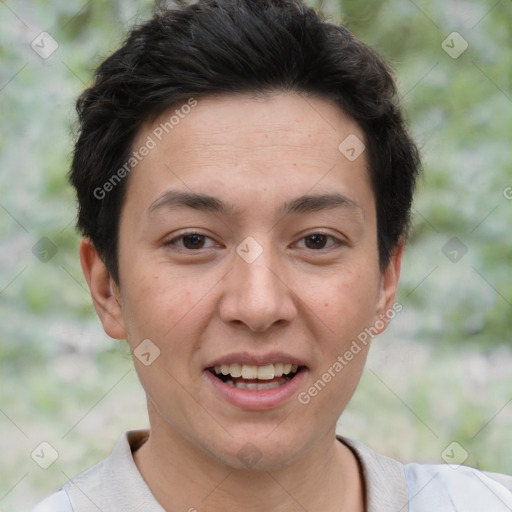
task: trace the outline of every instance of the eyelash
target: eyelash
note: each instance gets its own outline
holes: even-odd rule
[[[196,235],[208,239],[213,240],[212,238],[199,232],[193,231],[189,232],[183,233],[176,237],[165,243],[166,246],[176,246],[181,250],[188,252],[198,252],[204,249],[202,248],[196,250],[178,246],[177,245],[176,242],[184,239],[191,236]],[[319,252],[330,249],[332,247],[343,245],[342,241],[332,235],[319,231],[303,236],[298,240],[302,241],[315,236],[323,236],[335,242],[326,248],[324,247],[320,249],[308,249],[314,252]]]
[[[172,246],[176,245],[176,241],[195,235],[199,236],[213,240],[211,237],[195,231],[193,231],[189,232],[183,233],[176,237],[165,243],[166,246]],[[180,249],[189,252],[199,252],[183,247],[177,247]]]
[[[321,247],[323,248],[317,250],[313,249],[309,249],[315,252],[319,252],[323,250],[328,250],[333,247],[337,247],[343,244],[343,242],[337,238],[332,235],[325,233],[321,231],[317,231],[319,232],[314,232],[300,238],[300,242],[301,241],[305,240],[314,236],[318,236],[319,235],[325,237],[329,240],[335,241],[329,246],[327,247]]]

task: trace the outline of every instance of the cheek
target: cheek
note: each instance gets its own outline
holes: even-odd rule
[[[123,305],[123,314],[128,333],[128,340],[132,346],[140,337],[153,339],[160,346],[165,332],[170,330],[174,324],[178,322],[180,311],[187,308],[190,300],[188,293],[167,285],[160,275],[145,272],[133,265],[130,269],[130,278],[124,280],[122,293]]]
[[[170,274],[166,268],[157,265],[149,266],[132,265],[130,269],[132,278],[127,280],[123,292],[123,313],[128,334],[128,340],[133,350],[145,338],[151,339],[161,350],[163,358],[171,364],[178,360],[181,353],[195,349],[195,345],[211,314],[215,288],[215,280],[193,275]]]
[[[378,295],[378,280],[368,272],[359,272],[354,270],[340,272],[315,288],[313,303],[315,304],[315,312],[320,320],[336,335],[338,340],[337,349],[341,349],[346,342],[370,325],[374,321]]]
[[[298,396],[300,404],[307,404],[312,417],[327,416],[327,424],[334,424],[354,393],[363,371],[370,345],[370,337],[364,337],[365,329],[373,322],[375,307],[375,293],[368,293],[370,284],[363,274],[355,272],[350,275],[341,276],[335,281],[330,279],[316,296],[317,302],[316,314],[318,358],[313,368],[312,379],[307,389],[302,390],[302,394]]]

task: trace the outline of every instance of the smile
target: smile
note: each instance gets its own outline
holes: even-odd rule
[[[298,365],[290,363],[279,363],[260,365],[261,366],[236,363],[231,364],[224,364],[210,368],[209,371],[227,385],[235,388],[254,391],[271,389],[279,387],[295,377],[299,369]]]

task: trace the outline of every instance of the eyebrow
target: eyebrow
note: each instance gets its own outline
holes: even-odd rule
[[[149,207],[148,212],[151,214],[158,210],[171,208],[186,207],[204,211],[208,211],[223,214],[234,213],[235,208],[222,200],[209,195],[190,192],[168,191],[156,199]]]
[[[237,209],[232,205],[218,198],[205,194],[189,192],[173,191],[167,191],[153,202],[148,209],[148,213],[152,214],[160,209],[164,209],[186,207],[202,211],[206,211],[226,215],[236,213]],[[348,197],[340,193],[332,193],[315,195],[309,194],[298,197],[283,204],[279,212],[283,216],[291,214],[303,214],[340,207],[363,210],[361,206],[356,202]]]
[[[307,213],[340,207],[344,207],[363,210],[357,202],[340,193],[330,193],[332,194],[308,195],[304,195],[297,198],[284,204],[281,210],[281,215],[286,215],[296,213]]]

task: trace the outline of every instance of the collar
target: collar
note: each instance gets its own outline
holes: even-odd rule
[[[347,446],[354,454],[358,460],[364,483],[366,508],[368,512],[409,512],[409,492],[403,464],[391,458],[378,454],[362,443],[337,435],[338,440]]]
[[[63,488],[68,494],[73,510],[80,511],[100,510],[107,511],[121,510],[125,512],[166,512],[154,497],[139,471],[133,459],[132,452],[142,445],[146,440],[149,434],[149,430],[135,430],[123,434],[116,444],[110,456],[66,483]]]
[[[122,510],[126,512],[165,512],[154,497],[135,464],[132,453],[146,441],[149,435],[149,430],[134,430],[123,434],[116,444],[110,456],[68,482],[64,487],[69,496],[74,510],[90,510],[92,505],[101,510]],[[338,440],[351,449],[359,462],[364,482],[366,508],[368,512],[408,512],[408,491],[403,465],[394,460],[376,453],[362,443],[338,436]]]

